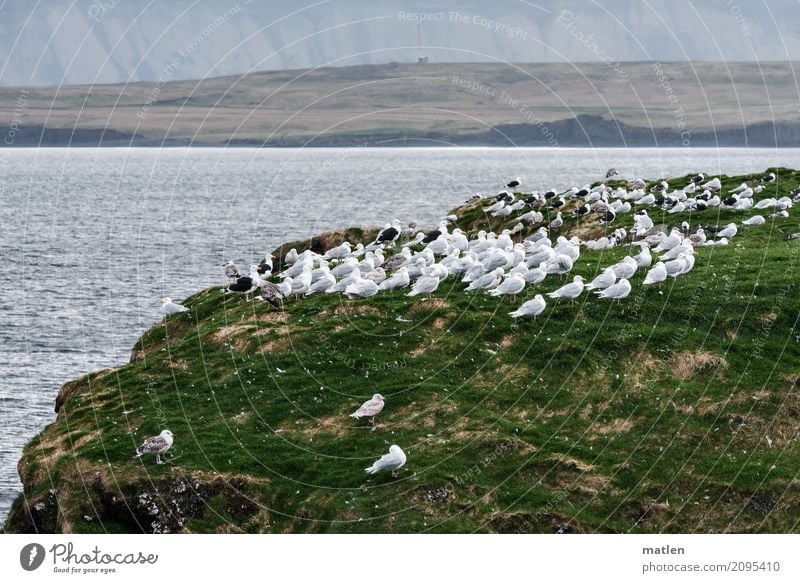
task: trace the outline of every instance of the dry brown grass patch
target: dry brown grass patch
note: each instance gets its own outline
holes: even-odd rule
[[[631,390],[635,392],[645,387],[645,381],[650,380],[657,376],[657,372],[661,369],[664,363],[649,352],[640,352],[637,356],[625,369],[626,379],[626,383]]]
[[[282,311],[269,311],[267,312],[253,315],[246,319],[245,322],[284,322],[290,319],[289,313]]]
[[[343,303],[335,308],[333,309],[333,315],[338,315],[369,314],[379,316],[385,315],[383,311],[376,307],[365,303],[356,302],[356,303],[349,302],[347,303]]]
[[[527,366],[519,364],[514,365],[508,364],[503,364],[495,370],[481,372],[475,375],[474,381],[474,385],[479,388],[494,388],[503,384],[533,378],[531,371]]]
[[[725,358],[706,351],[699,351],[693,352],[687,351],[683,351],[673,355],[670,361],[670,368],[676,377],[682,380],[687,380],[694,377],[697,373],[705,369],[713,368],[718,373],[727,368],[728,364]]]
[[[232,417],[231,420],[238,425],[242,425],[248,421],[252,416],[254,414],[250,411],[243,411],[238,414]]]
[[[168,366],[171,368],[185,371],[189,369],[189,365],[187,361],[182,359],[170,359],[168,362]]]
[[[425,299],[414,302],[408,311],[408,315],[414,315],[425,312],[430,312],[439,309],[449,308],[451,304],[440,298],[433,298],[429,299]]]
[[[275,353],[281,353],[289,351],[292,345],[289,336],[276,339],[265,342],[260,342],[258,352],[260,354]]]
[[[560,453],[556,453],[547,458],[557,462],[565,466],[573,468],[581,472],[588,472],[594,470],[594,466],[586,463],[581,460]]]
[[[595,422],[590,426],[589,430],[593,433],[604,435],[623,433],[628,432],[633,427],[633,423],[628,419],[617,418],[605,423]]]

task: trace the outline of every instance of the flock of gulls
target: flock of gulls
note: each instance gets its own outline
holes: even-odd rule
[[[573,302],[583,294],[592,292],[602,299],[620,302],[630,295],[635,274],[645,273],[640,285],[653,286],[689,273],[694,267],[697,248],[727,244],[740,232],[737,224],[691,226],[685,219],[671,227],[655,223],[649,213],[655,211],[662,217],[692,212],[691,218],[702,217],[700,212],[712,208],[762,212],[740,221],[743,226],[765,225],[768,219],[786,218],[794,202],[800,202],[800,189],[778,198],[753,199],[777,178],[773,172],[723,193],[720,179],[698,174],[676,187],[664,180],[650,187],[641,179],[613,187],[607,183],[618,174],[612,168],[600,184],[573,188],[561,193],[555,191],[520,193],[521,179],[510,181],[504,190],[493,196],[474,195],[465,204],[481,206],[484,213],[516,222],[514,227],[497,232],[481,230],[472,236],[456,226],[457,216],[446,216],[433,231],[418,231],[414,223],[404,227],[398,219],[384,225],[373,242],[366,245],[346,241],[324,253],[291,249],[282,260],[283,270],[273,273],[276,257],[269,254],[245,276],[232,259],[223,266],[228,285],[221,291],[256,296],[279,308],[286,300],[320,294],[342,294],[350,298],[368,298],[383,292],[406,290],[407,297],[430,297],[447,278],[457,278],[466,285],[464,293],[481,293],[515,302],[518,294],[551,278],[567,278],[583,253],[627,245],[630,253],[621,260],[602,269],[589,283],[579,275],[547,294],[537,294],[508,313],[513,319],[536,318],[546,311],[549,300]],[[563,212],[580,222],[595,218],[604,228],[602,237],[588,240],[556,234],[564,225]],[[394,475],[407,461],[402,448],[394,445],[365,472],[389,471]],[[384,397],[377,393],[350,416],[357,419],[367,418],[374,429],[375,417],[384,409]],[[167,431],[147,440],[136,453],[156,453],[157,457],[172,445],[172,434]],[[187,311],[184,307],[164,297],[161,311],[167,315]],[[633,227],[611,229],[618,216],[632,213]],[[526,230],[536,229],[524,239],[517,235]]]

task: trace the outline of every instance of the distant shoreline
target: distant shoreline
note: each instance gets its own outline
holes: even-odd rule
[[[450,135],[438,132],[392,133],[323,134],[316,136],[295,136],[264,140],[250,138],[221,141],[190,141],[186,138],[176,139],[156,139],[112,129],[79,128],[74,130],[65,128],[44,128],[40,126],[23,126],[15,133],[13,141],[0,141],[0,147],[10,148],[29,147],[255,147],[286,148],[374,147],[379,148],[414,147],[542,147],[547,148],[570,147],[618,147],[622,148],[637,147],[754,147],[783,148],[800,147],[800,122],[764,122],[751,124],[742,128],[728,128],[715,131],[680,131],[669,128],[647,128],[629,125],[594,115],[580,115],[548,124],[547,134],[543,133],[538,125],[528,123],[499,125],[480,133],[462,133]]]

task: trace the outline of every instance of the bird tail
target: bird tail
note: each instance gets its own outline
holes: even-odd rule
[[[358,413],[353,413],[348,416],[352,418],[358,419],[360,418],[360,414],[359,416]]]
[[[374,474],[378,471],[377,470],[374,465],[367,468],[365,468],[365,472],[366,472],[369,474]]]

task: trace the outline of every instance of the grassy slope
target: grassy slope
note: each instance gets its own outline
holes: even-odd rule
[[[619,306],[584,294],[576,305],[552,301],[539,321],[511,322],[508,302],[462,292],[464,285],[449,279],[428,302],[393,293],[355,302],[329,295],[289,302],[283,312],[208,289],[186,300],[191,314],[171,317],[146,333],[137,346],[137,361],[116,370],[77,381],[56,422],[30,443],[20,464],[30,504],[58,498],[58,512],[50,528],[89,532],[165,529],[194,531],[309,532],[714,532],[795,531],[800,513],[798,425],[800,352],[794,329],[798,315],[798,242],[784,237],[800,229],[796,212],[789,220],[743,229],[730,246],[700,249],[694,271],[659,287],[642,288],[642,273],[635,275],[632,295]],[[167,466],[131,460],[132,448],[167,426],[178,436]],[[366,476],[362,470],[393,443],[401,444],[410,458],[399,479]],[[385,394],[388,403],[375,432],[346,415],[373,392]],[[574,272],[588,277],[626,254],[623,248],[583,254]],[[800,184],[800,173],[781,169],[778,182],[757,198],[784,193]],[[695,224],[740,222],[742,213],[708,211],[691,220]],[[476,206],[459,210],[464,224],[487,226],[482,211]],[[24,531],[24,501],[19,499],[6,528]],[[526,289],[523,300],[562,285],[555,276],[536,289]],[[726,189],[748,177],[724,179]],[[602,228],[581,225],[581,233]]]
[[[24,94],[17,88],[0,88],[0,125],[47,126],[51,128],[104,128],[134,133],[152,139],[182,139],[221,144],[230,139],[264,140],[268,137],[311,137],[319,135],[442,132],[452,136],[476,134],[496,125],[549,122],[592,113],[644,128],[676,128],[680,120],[694,133],[769,121],[797,121],[797,90],[794,62],[734,63],[664,63],[659,75],[650,63],[625,63],[627,77],[610,73],[605,63],[532,63],[514,64],[468,63],[395,64],[261,72],[247,75],[171,82],[28,88]],[[665,93],[664,80],[680,101],[673,104]]]

